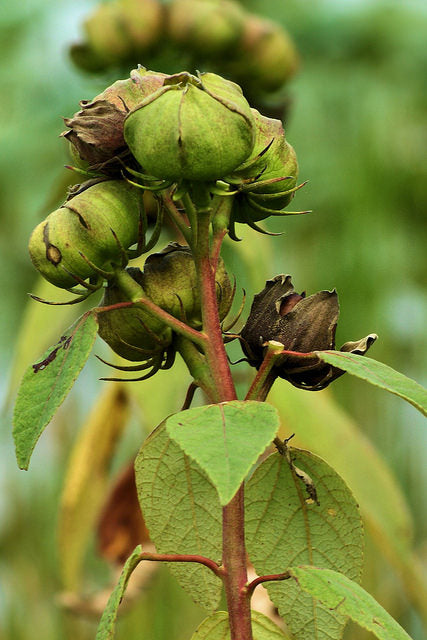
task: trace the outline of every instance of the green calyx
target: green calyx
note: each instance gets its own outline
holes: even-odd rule
[[[114,180],[99,182],[88,186],[82,185],[79,192],[68,200],[36,227],[31,236],[29,244],[29,251],[33,264],[43,277],[56,286],[65,289],[72,288],[81,280],[99,276],[100,271],[110,271],[114,265],[121,265],[126,259],[126,250],[138,241],[140,217],[141,194],[123,181]]]
[[[99,335],[112,348],[115,353],[128,360],[133,361],[150,360],[157,357],[161,357],[165,350],[170,346],[172,339],[172,331],[163,323],[139,307],[131,307],[103,312],[98,315],[99,329]],[[117,283],[113,280],[105,290],[101,306],[108,306],[129,300],[119,287]],[[142,285],[143,276],[140,268],[129,268],[125,270],[137,284]]]
[[[281,211],[289,204],[297,188],[298,164],[295,152],[292,146],[286,140],[284,130],[281,121],[263,116],[256,110],[252,110],[254,114],[256,126],[256,139],[252,155],[230,175],[225,180],[235,187],[238,191],[233,203],[232,218],[235,222],[255,222],[264,219]]]
[[[197,77],[184,72],[165,78],[161,88],[149,96],[126,117],[124,131],[125,139],[131,151],[145,172],[159,178],[173,180],[213,181],[230,173],[250,155],[255,141],[254,116],[239,86],[212,73],[201,74]]]
[[[202,325],[201,310],[201,303],[198,291],[196,268],[190,249],[177,243],[170,243],[163,251],[152,254],[146,260],[141,280],[141,284],[146,294],[152,301],[172,315],[194,328],[200,329]],[[231,306],[233,295],[232,287],[222,259],[220,259],[218,265],[216,276],[217,292],[220,320],[226,316]]]

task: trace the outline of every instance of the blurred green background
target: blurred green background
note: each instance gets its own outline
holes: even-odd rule
[[[252,10],[274,18],[289,30],[303,59],[299,73],[285,91],[291,105],[285,124],[288,140],[297,148],[301,179],[310,181],[294,200],[296,209],[313,209],[313,215],[268,222],[270,230],[285,230],[285,236],[268,240],[241,226],[238,231],[245,242],[226,245],[225,260],[251,298],[275,273],[291,273],[297,290],[315,291],[336,287],[340,296],[341,316],[337,334],[337,346],[375,331],[381,337],[369,354],[425,384],[427,287],[426,274],[427,128],[427,7],[423,0],[403,2],[346,2],[291,0],[248,0],[243,4]],[[62,199],[67,157],[64,143],[57,138],[63,128],[61,117],[76,112],[80,99],[93,97],[116,77],[86,75],[71,67],[66,48],[79,37],[81,21],[96,3],[91,1],[55,2],[48,0],[29,0],[19,3],[3,3],[0,13],[1,84],[0,117],[0,242],[2,309],[0,316],[0,399],[4,400],[0,444],[0,639],[27,640],[36,633],[45,640],[94,637],[97,622],[65,613],[57,601],[61,585],[55,526],[68,454],[87,413],[104,384],[97,379],[106,371],[92,358],[68,400],[38,446],[28,473],[17,470],[11,438],[10,389],[15,390],[16,378],[33,359],[32,346],[44,348],[55,341],[76,311],[49,307],[34,312],[35,302],[28,302],[27,293],[39,285],[25,248],[31,231]],[[427,560],[426,526],[427,522],[427,437],[421,417],[412,406],[346,375],[325,394],[354,418],[391,468],[411,510],[415,531],[414,545],[424,567]],[[203,615],[162,569],[120,626],[118,638],[188,639]],[[132,455],[155,422],[180,406],[187,379],[181,367],[158,375],[142,395],[114,459],[113,472]],[[416,640],[425,638],[419,611],[390,567],[368,540],[366,580],[374,594]],[[86,560],[84,591],[89,594],[109,586],[110,570],[90,548]],[[363,632],[348,627],[348,638],[364,638]],[[355,461],[362,475],[369,462],[362,457]],[[16,343],[19,336],[21,367],[16,368]],[[164,389],[169,383],[173,390],[165,402]],[[159,400],[159,406],[148,406],[147,398]],[[24,318],[28,335],[19,332]],[[101,343],[96,352],[109,355]],[[286,403],[286,382],[280,388]],[[325,419],[318,429],[329,428]]]

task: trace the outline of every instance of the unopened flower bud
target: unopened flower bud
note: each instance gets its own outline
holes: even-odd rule
[[[123,259],[123,251],[138,241],[141,194],[123,181],[102,181],[81,190],[37,226],[30,238],[29,247],[30,256],[35,266],[48,281],[61,288],[69,288],[76,285],[77,281],[73,274],[83,280],[97,273],[81,254],[100,269],[111,269],[112,264],[120,264]]]
[[[141,280],[141,284],[146,294],[152,301],[175,317],[184,321],[194,328],[201,329],[201,303],[198,291],[196,268],[190,249],[177,243],[170,243],[163,251],[151,254],[146,260]],[[233,294],[231,284],[222,259],[220,258],[216,274],[217,296],[220,320],[226,316],[231,306]]]
[[[338,298],[336,291],[322,291],[308,297],[304,293],[298,294],[294,289],[290,276],[279,275],[267,281],[264,290],[255,296],[248,319],[241,332],[241,344],[250,364],[259,369],[264,357],[265,342],[273,340],[282,344],[284,350],[292,352],[284,355],[277,363],[275,370],[277,375],[287,380],[297,387],[309,390],[321,390],[345,372],[324,362],[311,352],[335,349],[335,335],[339,312]],[[345,343],[339,350],[364,355],[377,337],[374,333],[358,341]]]
[[[231,0],[188,0],[173,0],[169,6],[169,32],[171,40],[203,56],[220,56],[226,54],[235,44],[243,32],[244,12],[238,4]]]
[[[172,342],[172,332],[166,325],[142,309],[135,307],[130,307],[105,312],[98,314],[99,330],[100,337],[120,356],[131,361],[142,361],[153,357],[157,354],[161,354]],[[108,306],[127,301],[126,297],[114,281],[105,288],[105,292],[101,306]],[[138,268],[126,268],[128,273],[138,284],[142,285],[142,271]]]
[[[118,156],[126,152],[127,148],[123,132],[125,118],[128,112],[135,108],[142,100],[162,86],[166,74],[149,71],[142,67],[131,71],[130,78],[117,81],[91,100],[81,100],[80,105],[81,109],[71,118],[64,118],[65,125],[70,129],[61,135],[69,141],[78,166],[86,162],[89,168],[98,168],[112,161]],[[110,166],[111,173],[122,171],[123,165],[117,162],[117,167]]]
[[[166,78],[162,87],[148,97],[128,115],[125,121],[125,139],[134,156],[145,172],[162,179],[179,180],[210,181],[226,175],[245,160],[251,152],[254,144],[254,119],[250,108],[239,86],[212,73],[201,74],[199,78],[184,72]]]

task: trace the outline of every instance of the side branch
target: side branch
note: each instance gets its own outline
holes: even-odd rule
[[[207,337],[204,333],[194,329],[185,323],[179,320],[167,312],[150,300],[146,298],[141,298],[131,301],[126,301],[103,307],[98,307],[92,310],[96,314],[110,311],[138,306],[142,307],[153,316],[163,321],[168,326],[177,333],[189,339],[203,349],[204,349],[208,341]]]
[[[168,562],[177,562],[198,563],[207,567],[212,571],[221,579],[224,575],[224,568],[214,561],[204,556],[188,554],[160,554],[158,553],[142,552],[137,560],[141,561],[145,560],[149,561]]]
[[[287,571],[280,574],[275,574],[260,576],[253,580],[248,584],[244,587],[244,591],[249,598],[251,597],[255,588],[260,584],[271,581],[278,581],[290,579],[291,577],[290,573]]]

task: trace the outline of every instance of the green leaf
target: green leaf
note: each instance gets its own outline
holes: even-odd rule
[[[195,460],[206,473],[217,489],[221,504],[225,505],[231,500],[253,465],[273,439],[279,426],[279,417],[276,409],[269,404],[252,401],[233,401],[190,409],[173,415],[167,419],[166,426],[168,433],[191,458]]]
[[[230,633],[227,612],[222,611],[218,611],[204,620],[199,626],[190,640],[230,640]],[[271,620],[260,612],[252,611],[251,615],[252,621],[253,640],[289,640],[289,637]]]
[[[118,613],[118,609],[126,589],[130,576],[140,561],[139,557],[142,552],[142,546],[138,545],[126,562],[123,568],[118,582],[108,601],[107,605],[102,615],[97,631],[96,640],[109,640],[114,637],[115,629],[115,625]]]
[[[146,524],[158,552],[204,555],[220,563],[222,553],[222,513],[216,490],[200,467],[185,454],[176,443],[169,438],[163,422],[147,439],[140,450],[135,463],[136,481],[139,499]],[[210,611],[218,607],[222,589],[222,582],[208,567],[195,563],[168,563],[170,570],[194,601]]]
[[[398,623],[379,605],[377,601],[360,586],[342,574],[332,570],[309,566],[302,566],[289,569],[290,574],[295,578],[298,587],[323,603],[324,606],[332,610],[341,612],[358,624],[371,632],[381,640],[411,640],[410,637]]]
[[[96,335],[98,326],[96,318],[93,314],[88,313],[83,315],[60,339],[58,343],[49,349],[38,362],[28,367],[21,382],[14,411],[14,426],[13,433],[15,444],[17,461],[20,468],[27,469],[33,449],[43,430],[67,395],[90,354]]]
[[[355,422],[336,402],[328,390],[321,393],[310,393],[286,384],[286,390],[278,383],[270,393],[270,401],[279,409],[282,425],[286,426],[283,437],[296,433],[292,442],[298,447],[309,449],[317,455],[327,459],[329,464],[339,473],[354,494],[360,509],[367,532],[371,537],[380,555],[386,558],[395,571],[394,577],[399,580],[406,593],[423,618],[427,621],[427,577],[420,560],[413,552],[413,525],[411,515],[403,494],[396,479],[380,454]]]
[[[349,373],[402,398],[411,404],[427,417],[427,390],[423,388],[420,384],[380,362],[360,355],[345,352],[335,351],[315,351],[316,355],[322,360]]]
[[[357,505],[349,489],[337,473],[321,459],[306,451],[289,448],[294,465],[309,475],[316,488],[319,505],[309,498],[303,482],[290,467],[286,458],[277,453],[270,456],[259,466],[247,484],[246,491],[246,532],[248,553],[258,575],[281,573],[296,563],[315,565],[339,570],[354,580],[360,580],[363,563],[363,530]],[[310,596],[302,592],[289,580],[265,583],[270,596],[292,633],[300,640],[328,640],[341,638],[346,619],[344,613],[329,610]]]

